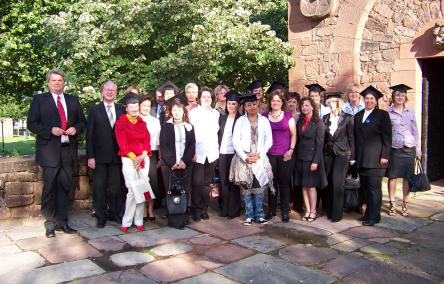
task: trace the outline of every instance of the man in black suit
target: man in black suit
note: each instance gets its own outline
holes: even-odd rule
[[[87,144],[86,153],[88,161],[88,167],[94,170],[93,179],[93,203],[97,220],[97,228],[104,228],[107,218],[106,209],[108,204],[109,210],[109,219],[121,223],[122,220],[120,216],[122,208],[122,194],[120,189],[121,177],[121,161],[118,155],[119,150],[116,139],[114,129],[115,121],[126,111],[123,105],[115,103],[114,100],[117,94],[117,85],[111,81],[107,81],[101,85],[100,90],[103,100],[100,104],[96,105],[91,108],[88,116],[87,133]]]
[[[43,167],[43,186],[41,200],[41,210],[45,219],[46,237],[55,237],[55,230],[62,230],[66,233],[75,233],[76,231],[68,226],[68,195],[71,188],[73,171],[78,170],[77,137],[85,129],[86,121],[81,106],[77,97],[63,93],[65,85],[65,74],[60,69],[51,69],[46,76],[49,92],[35,95],[32,101],[28,114],[27,124],[30,131],[36,134],[36,150],[35,163]]]
[[[164,96],[162,93],[161,88],[159,88],[155,90],[156,102],[151,108],[150,111],[150,115],[159,119],[160,115],[160,114],[165,108],[165,101]]]

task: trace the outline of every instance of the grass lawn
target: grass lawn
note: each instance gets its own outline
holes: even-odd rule
[[[28,136],[28,138],[24,138],[24,136],[15,136],[17,137],[9,138],[5,138],[4,145],[4,149],[9,152],[14,154],[14,156],[19,155],[30,155],[35,154],[35,138],[31,136]],[[3,148],[1,137],[0,138],[0,150],[2,150]]]

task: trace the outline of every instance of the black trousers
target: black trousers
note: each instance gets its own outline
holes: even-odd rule
[[[192,194],[191,198],[193,210],[193,214],[196,216],[200,216],[202,214],[207,212],[209,201],[209,194],[211,178],[213,177],[217,160],[211,163],[206,159],[204,164],[197,163],[193,163],[192,186]]]
[[[47,230],[53,230],[57,225],[62,226],[66,225],[68,221],[69,193],[72,185],[73,164],[74,162],[72,152],[69,145],[61,146],[61,159],[57,167],[43,167],[43,184],[41,200],[41,211],[46,220],[44,224]]]
[[[372,221],[376,222],[380,220],[381,216],[380,211],[381,211],[382,195],[382,180],[383,176],[360,175],[361,188],[362,188],[365,194],[365,201],[367,205],[363,220]]]
[[[338,221],[342,218],[343,207],[344,201],[344,184],[345,176],[347,172],[348,168],[349,156],[340,156],[325,155],[324,158],[325,167],[328,179],[328,185],[325,191],[325,207],[328,218]]]
[[[280,198],[281,212],[282,215],[288,215],[289,213],[290,192],[291,184],[291,180],[293,172],[294,163],[293,158],[285,162],[283,160],[283,155],[267,155],[269,159],[270,163],[272,167],[273,177],[273,184],[276,190],[276,194],[272,194],[271,190],[268,188],[268,194],[269,212],[274,215],[276,214],[277,200],[278,193]]]
[[[296,157],[295,150],[292,157],[293,164],[292,165],[293,169],[291,175],[292,175],[291,190],[291,194],[290,192],[291,197],[291,201],[293,204],[293,210],[294,210],[300,213],[303,213],[303,202],[302,187],[294,185],[293,179],[294,175],[296,159]]]
[[[121,178],[121,163],[97,163],[93,173],[93,205],[97,219],[101,221],[105,221],[107,217],[106,209],[109,208],[108,215],[114,217],[121,217],[123,196],[120,188]]]
[[[221,199],[221,215],[231,217],[236,217],[240,216],[241,200],[239,187],[233,183],[229,181],[229,173],[232,159],[234,156],[234,154],[220,154],[218,163],[220,180],[222,194]]]
[[[160,202],[165,197],[165,193],[162,182],[162,176],[160,168],[157,167],[158,161],[158,150],[153,150],[152,152],[152,156],[148,157],[150,162],[148,176],[149,176],[150,184],[155,195],[155,201]]]

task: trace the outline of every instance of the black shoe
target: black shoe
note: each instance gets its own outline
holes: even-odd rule
[[[334,222],[338,222],[342,219],[331,219],[331,222],[336,223]]]
[[[207,220],[209,219],[209,215],[206,213],[202,213],[201,216],[202,219]]]
[[[97,223],[96,227],[99,228],[104,228],[105,226],[106,221],[102,220],[98,220]]]
[[[282,217],[282,222],[284,223],[288,223],[289,222],[289,218],[288,214],[283,214]]]
[[[197,222],[201,221],[201,216],[199,216],[193,215],[192,218],[195,222]]]
[[[374,225],[376,222],[368,220],[364,221],[362,223],[363,226],[374,226]]]
[[[119,216],[114,216],[114,221],[119,224],[122,224],[122,218]]]
[[[270,212],[268,212],[265,217],[266,221],[267,220],[273,219],[271,218],[277,214],[273,214]]]
[[[192,223],[188,220],[186,220],[182,223],[185,225],[189,225]]]
[[[55,237],[55,233],[54,229],[47,229],[46,232],[46,236],[47,238],[51,238]]]
[[[63,231],[64,233],[71,234],[77,233],[77,230],[73,229],[66,224],[66,225],[61,226],[57,226],[56,229],[56,231]]]

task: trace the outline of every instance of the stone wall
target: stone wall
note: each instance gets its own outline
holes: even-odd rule
[[[42,178],[42,168],[35,165],[33,155],[28,157],[0,158],[0,219],[36,217],[41,215],[40,208],[43,183]],[[87,167],[86,160],[84,152],[79,151],[79,159],[80,165],[78,175],[73,178],[73,187],[70,193],[71,206],[75,209],[88,209],[92,208],[92,198],[90,182],[91,175]]]

